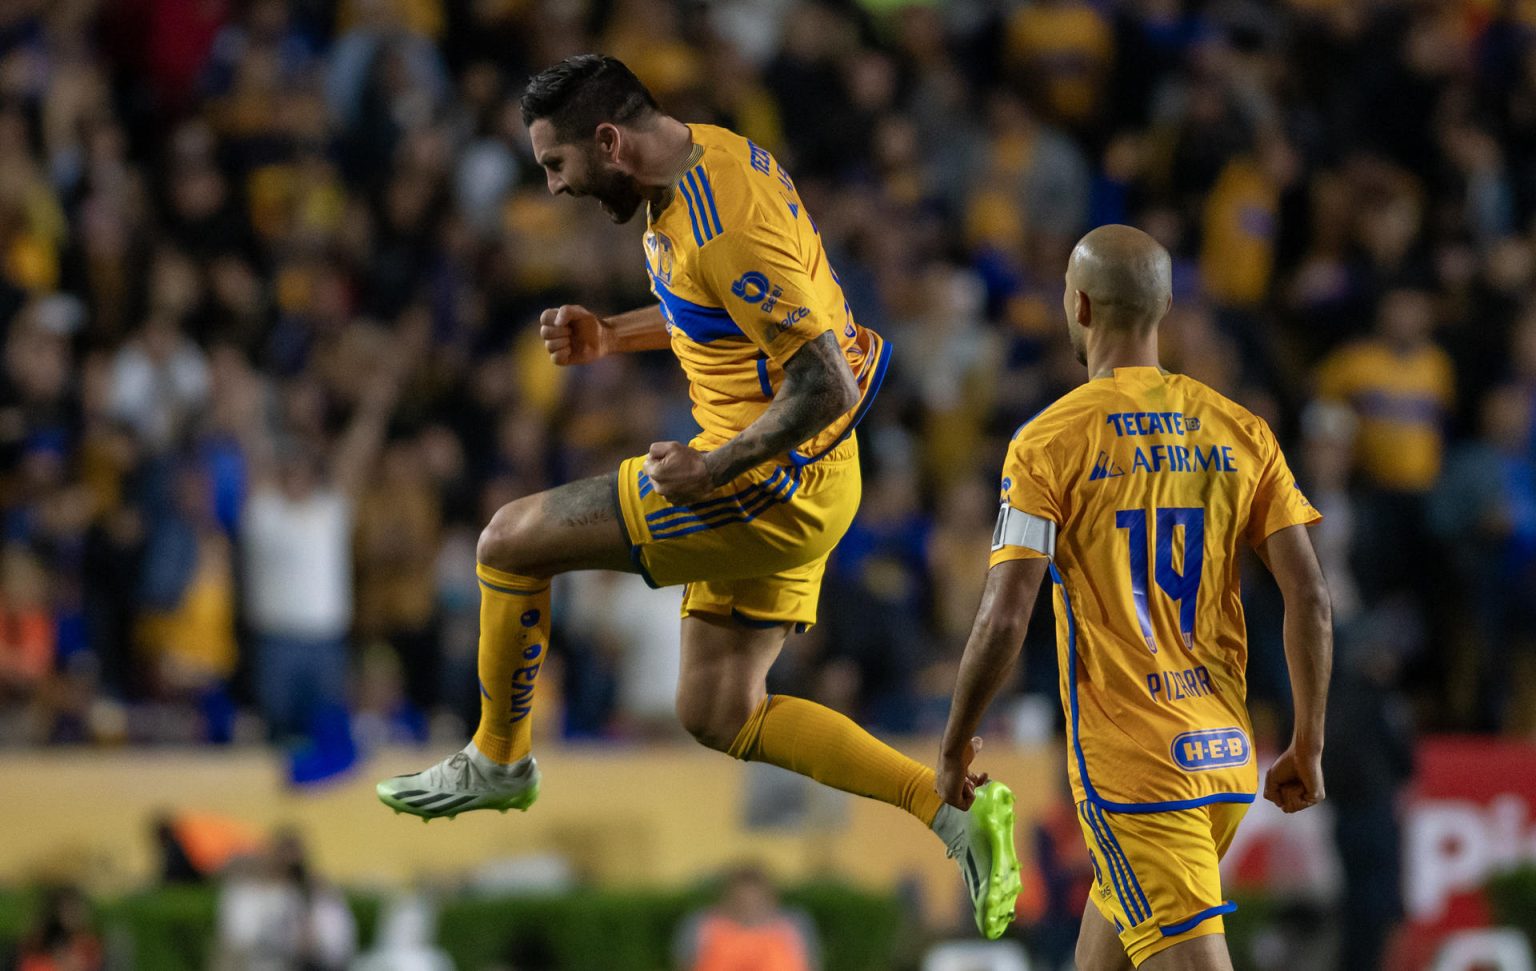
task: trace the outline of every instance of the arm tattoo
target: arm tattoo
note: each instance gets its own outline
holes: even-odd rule
[[[723,484],[745,471],[784,453],[812,438],[847,412],[857,402],[858,388],[834,333],[829,331],[803,346],[784,363],[785,380],[766,411],[736,437],[711,453],[707,459],[717,484]]]

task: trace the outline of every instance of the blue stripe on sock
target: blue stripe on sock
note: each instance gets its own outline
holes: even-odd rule
[[[518,596],[526,596],[541,593],[548,589],[549,583],[537,588],[529,589],[515,588],[491,583],[481,578],[477,578],[482,586],[496,592]]]

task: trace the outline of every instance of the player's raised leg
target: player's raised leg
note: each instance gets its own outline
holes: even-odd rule
[[[939,835],[958,864],[972,898],[977,927],[990,937],[998,937],[1012,920],[1020,883],[1013,841],[1013,794],[998,782],[981,786],[968,812],[944,804],[934,789],[934,771],[886,745],[844,715],[808,700],[766,693],[766,675],[785,640],[790,625],[755,626],[724,615],[694,613],[684,618],[678,712],[682,724],[699,742],[740,759],[775,764],[837,789],[886,802],[911,814]]]
[[[575,569],[633,570],[628,543],[616,507],[614,475],[585,479],[503,505],[483,531],[477,547],[477,571],[481,592],[478,667],[482,717],[472,742],[460,752],[421,772],[385,780],[377,785],[378,798],[392,808],[428,819],[479,809],[527,809],[538,796],[539,772],[531,753],[532,712],[536,682],[550,643],[550,577]]]

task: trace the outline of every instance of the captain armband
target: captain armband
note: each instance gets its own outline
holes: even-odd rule
[[[995,552],[1005,547],[1022,547],[1039,552],[1049,557],[1054,557],[1056,545],[1057,524],[1047,519],[1022,511],[1004,502],[1000,508],[993,536],[992,551]]]

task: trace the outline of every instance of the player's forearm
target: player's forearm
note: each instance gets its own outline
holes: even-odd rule
[[[858,400],[858,389],[834,334],[829,331],[804,346],[785,363],[785,381],[764,413],[737,436],[704,457],[715,487],[728,482],[747,470],[779,457],[815,436],[847,412]]]
[[[979,616],[969,638],[957,677],[950,713],[941,744],[941,755],[958,756],[975,734],[982,718],[996,694],[1011,672],[1024,636],[1024,625],[1006,624],[999,626],[987,624]]]
[[[1285,599],[1283,637],[1293,697],[1295,729],[1293,743],[1298,751],[1319,752],[1323,748],[1325,712],[1332,661],[1331,607],[1326,587],[1320,581],[1315,587],[1288,594]]]
[[[1006,561],[990,568],[980,605],[960,663],[949,716],[941,745],[941,755],[958,757],[975,733],[985,712],[998,691],[1007,680],[1020,651],[1028,626],[1046,562],[1042,558]]]
[[[657,304],[604,318],[602,322],[605,329],[605,351],[612,353],[623,353],[667,349],[670,339],[660,305]]]

